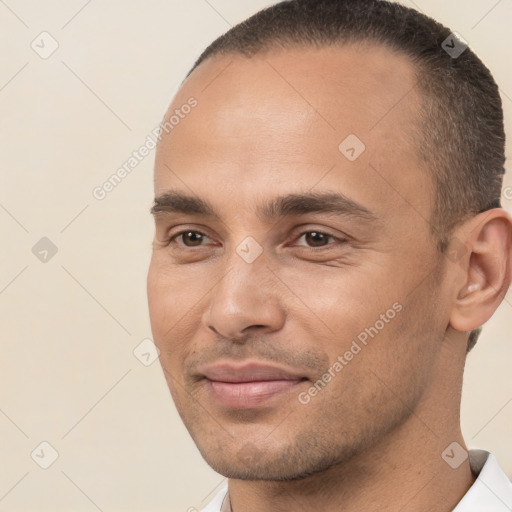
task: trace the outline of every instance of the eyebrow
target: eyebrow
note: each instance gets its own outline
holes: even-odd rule
[[[340,193],[325,192],[323,193],[313,193],[291,194],[272,198],[261,203],[257,209],[257,215],[259,219],[266,221],[281,217],[319,213],[331,214],[336,216],[353,217],[366,221],[378,221],[377,215],[365,207]],[[204,216],[214,219],[221,220],[219,215],[215,210],[212,204],[205,200],[193,195],[189,195],[176,191],[169,191],[155,198],[154,203],[151,209],[151,214],[158,216],[159,214],[172,213]]]

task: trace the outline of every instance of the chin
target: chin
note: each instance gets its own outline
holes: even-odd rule
[[[328,470],[334,466],[350,459],[355,453],[349,450],[344,450],[345,453],[337,457],[331,453],[327,456],[323,456],[312,447],[308,450],[303,446],[296,448],[283,445],[273,450],[267,446],[265,451],[253,443],[249,442],[240,448],[235,447],[233,443],[229,448],[217,446],[214,450],[211,446],[207,449],[198,445],[201,454],[206,462],[213,470],[227,478],[240,480],[261,481],[288,481],[301,480],[311,476]]]

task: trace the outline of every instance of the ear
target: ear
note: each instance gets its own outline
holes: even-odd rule
[[[470,331],[483,325],[493,314],[501,303],[511,283],[512,251],[512,219],[505,209],[497,208],[480,213],[472,218],[457,231],[451,242],[460,253],[460,248],[465,246],[466,250],[459,261],[461,272],[456,280],[455,301],[450,318],[450,326],[459,331]]]

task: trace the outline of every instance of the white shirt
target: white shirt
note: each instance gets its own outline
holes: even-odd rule
[[[476,450],[469,450],[469,461],[473,474],[478,475],[476,480],[452,512],[512,512],[512,483],[501,468],[493,454],[483,450]]]
[[[501,468],[493,455],[485,450],[474,449],[469,451],[469,460],[472,472],[477,478],[473,484],[452,512],[512,512],[512,483]],[[202,512],[221,512],[222,504],[226,496],[228,488],[227,485],[221,489],[207,506],[200,511]]]

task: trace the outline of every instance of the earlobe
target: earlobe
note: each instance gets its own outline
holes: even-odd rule
[[[450,315],[450,325],[455,329],[461,331],[470,331],[481,326],[491,317],[502,301],[510,285],[511,277],[511,244],[512,222],[508,213],[500,207],[477,215],[465,224],[458,232],[457,239],[464,240],[464,244],[469,248],[470,254],[465,258],[462,269],[464,273],[463,284],[456,292],[456,298]]]

